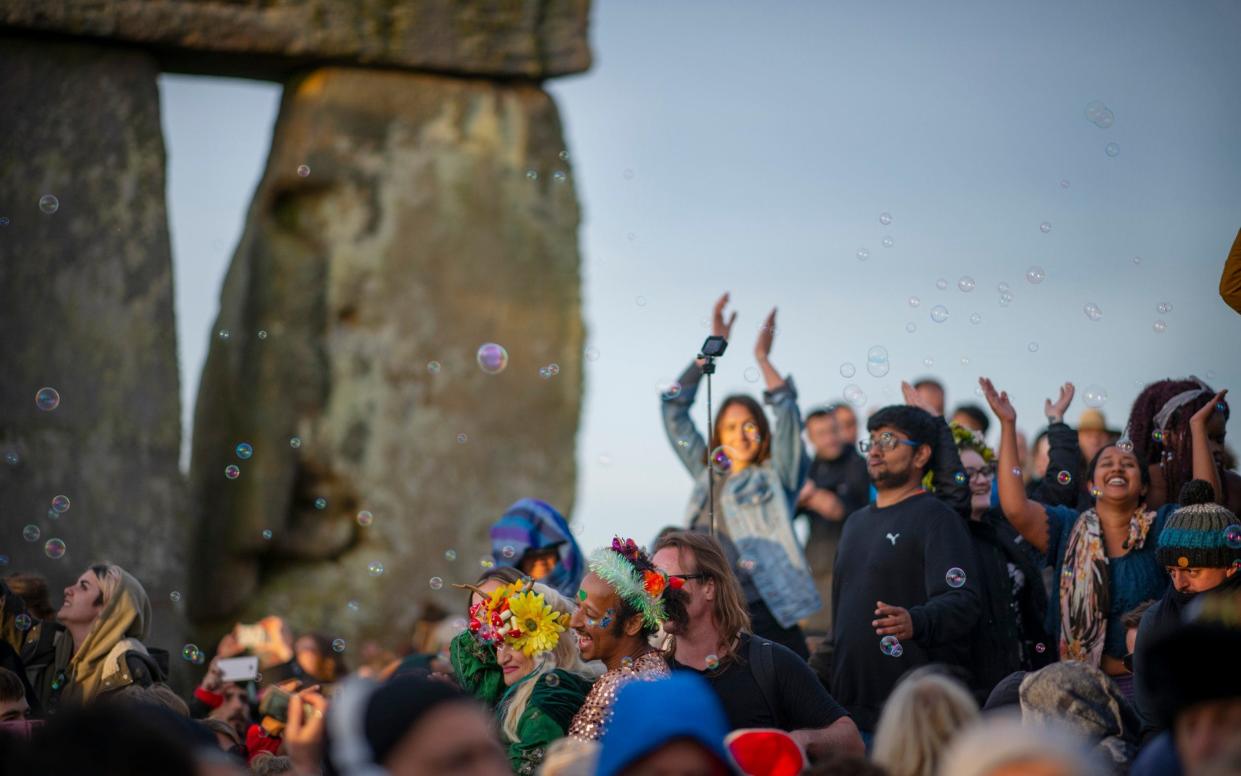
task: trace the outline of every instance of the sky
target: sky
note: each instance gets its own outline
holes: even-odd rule
[[[1195,373],[1217,387],[1241,386],[1241,319],[1217,297],[1218,274],[1241,221],[1241,46],[1241,7],[1231,2],[1046,2],[1035,4],[888,2],[675,3],[628,0],[594,3],[590,33],[595,62],[589,73],[548,82],[561,112],[583,219],[580,235],[585,323],[598,360],[586,361],[586,386],[577,445],[578,487],[574,520],[585,548],[604,543],[620,527],[647,543],[662,525],[680,523],[692,484],[662,435],[658,388],[676,377],[703,341],[713,301],[727,289],[740,315],[715,379],[714,394],[755,393],[753,339],[767,310],[779,307],[772,362],[795,378],[803,409],[839,399],[856,385],[867,409],[900,401],[899,380],[934,374],[947,385],[949,405],[973,400],[979,374],[1012,393],[1023,429],[1038,430],[1043,401],[1068,379],[1080,389],[1068,418],[1079,416],[1086,387],[1102,395],[1109,425],[1122,426],[1133,399],[1147,381]],[[271,83],[168,75],[161,76],[186,439],[221,284],[268,150],[280,93]],[[886,375],[871,375],[867,352],[878,345],[889,352]],[[1096,100],[1114,117],[1092,123]],[[1241,425],[1235,413],[1228,429],[1235,450]]]

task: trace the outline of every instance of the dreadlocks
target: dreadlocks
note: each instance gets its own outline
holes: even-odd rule
[[[1152,466],[1160,465],[1165,477],[1167,495],[1177,494],[1184,485],[1193,479],[1192,441],[1188,421],[1192,415],[1213,399],[1213,391],[1206,389],[1173,411],[1162,430],[1155,422],[1155,417],[1170,399],[1183,392],[1203,387],[1195,380],[1165,380],[1149,384],[1134,401],[1127,427],[1127,434],[1133,443],[1135,456]],[[1223,413],[1226,421],[1231,411],[1225,402]]]

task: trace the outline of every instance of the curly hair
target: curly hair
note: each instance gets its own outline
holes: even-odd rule
[[[1189,421],[1192,415],[1213,399],[1213,395],[1208,389],[1179,407],[1169,416],[1166,428],[1158,429],[1155,423],[1155,416],[1171,398],[1185,391],[1201,387],[1197,381],[1164,379],[1146,386],[1134,401],[1126,429],[1138,460],[1150,465],[1160,464],[1165,476],[1167,492],[1170,498],[1193,478],[1192,442],[1189,430]],[[1225,401],[1223,413],[1226,421],[1231,413]],[[1173,432],[1174,439],[1168,439],[1168,432]],[[1163,431],[1156,438],[1156,431]]]

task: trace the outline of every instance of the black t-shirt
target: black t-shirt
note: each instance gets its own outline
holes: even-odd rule
[[[863,731],[874,731],[881,708],[896,682],[906,671],[935,661],[966,666],[971,635],[981,613],[978,573],[972,542],[964,519],[930,493],[920,493],[883,509],[871,504],[849,517],[841,537],[834,578],[834,640],[832,690]],[[909,610],[915,637],[902,642],[903,654],[892,658],[881,649],[881,638],[871,626],[877,600]],[[949,570],[960,568],[966,579],[958,588],[947,580]]]
[[[741,634],[736,654],[714,670],[698,671],[678,663],[671,657],[668,662],[673,670],[695,671],[709,682],[720,700],[731,729],[752,728],[775,728],[787,731],[824,728],[848,714],[824,688],[808,665],[790,649],[773,642],[769,648],[772,654],[772,687],[769,694],[778,708],[770,708],[750,660],[752,634]]]

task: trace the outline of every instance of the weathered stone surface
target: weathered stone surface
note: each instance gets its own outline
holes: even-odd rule
[[[299,627],[326,627],[343,636],[407,634],[417,601],[432,595],[459,605],[459,592],[431,593],[427,580],[465,581],[477,575],[489,524],[515,499],[536,494],[570,511],[575,478],[574,448],[582,380],[577,206],[556,107],[537,87],[332,67],[288,85],[276,125],[271,155],[223,289],[217,328],[230,334],[212,341],[197,403],[191,474],[197,541],[193,548],[191,613],[207,631],[277,610]],[[476,365],[475,352],[483,342],[501,342],[512,357],[506,372],[488,376]],[[251,460],[237,460],[234,447],[244,440],[255,447]],[[374,513],[374,524],[362,528],[354,518],[361,509]],[[559,375],[542,379],[538,368],[558,363]],[[225,478],[228,464],[241,466],[240,478]],[[384,564],[381,577],[367,573],[372,561]],[[357,614],[345,608],[351,598],[362,604]]]
[[[591,65],[587,34],[589,0],[109,0],[1,0],[0,27],[143,44],[159,54],[166,69],[227,74],[279,80],[296,69],[323,64],[351,64],[498,77],[541,78],[584,71]]]
[[[155,59],[143,53],[83,44],[35,44],[0,38],[0,218],[0,307],[0,451],[10,459],[0,461],[0,552],[11,557],[7,568],[39,571],[49,577],[56,606],[60,591],[92,561],[111,560],[134,572],[147,588],[155,608],[155,644],[177,649],[180,616],[172,610],[168,593],[182,583],[186,491],[177,464],[180,441],[180,414],[169,234],[166,226],[164,151],[160,122]],[[61,406],[47,413],[36,408],[35,393],[46,385],[60,393]],[[57,561],[44,556],[44,542],[53,536],[65,540],[68,552]],[[56,520],[48,516],[50,501],[59,493],[70,497],[71,508]],[[59,208],[49,215],[40,210],[40,198],[47,193],[58,198]],[[22,540],[26,524],[38,526],[42,534],[36,543]]]

